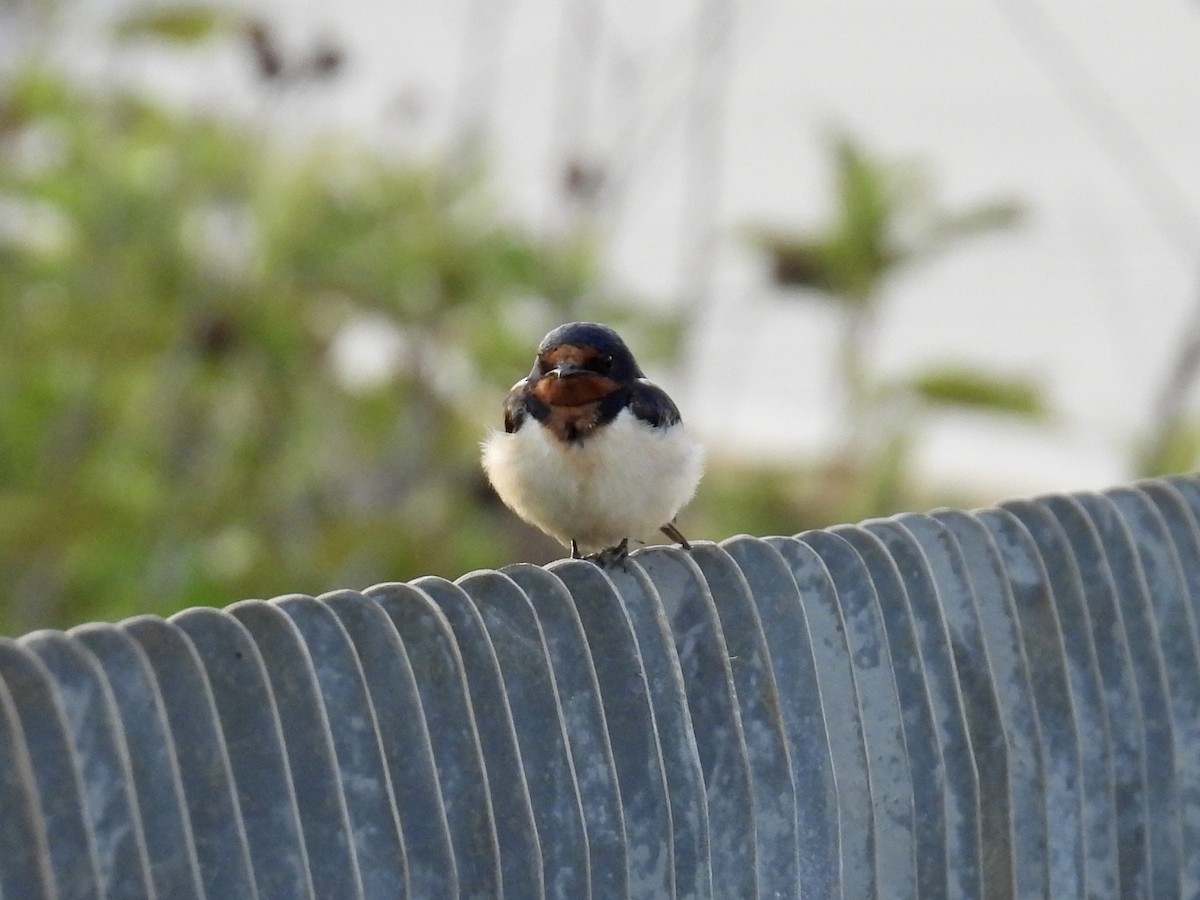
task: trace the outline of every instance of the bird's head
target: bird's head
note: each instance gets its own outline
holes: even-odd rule
[[[592,323],[573,322],[559,327],[548,333],[539,346],[535,362],[529,377],[530,388],[539,399],[551,406],[580,406],[599,400],[633,383],[643,375],[632,354],[618,334],[608,326]]]

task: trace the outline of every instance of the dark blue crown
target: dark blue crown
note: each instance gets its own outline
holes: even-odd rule
[[[539,346],[538,352],[541,353],[555,346],[567,344],[582,347],[589,347],[610,355],[616,352],[630,353],[624,342],[616,331],[605,325],[587,322],[573,322],[559,326],[548,333]]]
[[[632,378],[642,377],[642,373],[631,352],[617,332],[606,325],[587,322],[572,322],[555,328],[547,334],[539,346],[538,353],[540,355],[556,346],[567,345],[593,349],[598,353],[611,357],[613,361],[615,374]]]

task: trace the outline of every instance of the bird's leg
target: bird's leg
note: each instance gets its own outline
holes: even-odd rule
[[[617,545],[589,555],[586,558],[605,568],[617,565],[623,562],[628,555],[628,539],[626,538]]]
[[[571,539],[570,544],[570,559],[579,559],[583,558],[580,553],[575,539]]]
[[[674,541],[678,542],[684,550],[692,550],[691,545],[673,522],[669,522],[661,527],[662,532]]]

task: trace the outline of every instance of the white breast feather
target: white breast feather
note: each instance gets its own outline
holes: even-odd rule
[[[618,544],[623,538],[646,538],[672,519],[691,498],[703,472],[703,449],[681,424],[656,428],[640,421],[627,409],[580,443],[566,444],[533,419],[528,419],[516,433],[494,433],[483,444],[483,466],[499,495],[518,515],[566,544],[574,538],[583,551],[591,552]]]

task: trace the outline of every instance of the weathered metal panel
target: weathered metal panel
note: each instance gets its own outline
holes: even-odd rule
[[[795,793],[796,837],[799,860],[799,888],[804,896],[836,897],[840,891],[839,815],[833,761],[809,632],[796,583],[782,555],[766,541],[748,538],[727,542],[725,547],[740,567],[755,602],[774,678]]]
[[[1013,514],[1000,510],[986,510],[974,517],[992,538],[1000,584],[1015,613],[1016,635],[1020,643],[1019,656],[1026,666],[1041,743],[1045,789],[1049,896],[1080,896],[1084,894],[1082,807],[1080,792],[1083,780],[1080,769],[1079,726],[1067,679],[1060,621],[1050,595],[1048,580],[1027,531]]]
[[[0,897],[45,897],[52,895],[55,873],[47,839],[47,824],[38,795],[26,734],[21,725],[18,712],[5,682],[0,680],[0,795],[4,801],[3,812],[0,816]]]
[[[674,895],[676,883],[670,805],[661,745],[654,722],[644,663],[639,652],[632,624],[611,581],[595,565],[566,563],[553,570],[574,599],[593,661],[610,738],[623,812],[631,897],[652,898]],[[464,587],[480,587],[475,597],[484,615],[495,615],[497,597],[507,596],[506,586],[487,583],[505,578],[494,573],[482,573],[464,579]],[[506,616],[507,621],[528,621],[526,641],[541,640],[529,602],[522,594],[515,615]],[[528,691],[531,700],[545,690],[535,683]]]
[[[1037,539],[1049,572],[1057,572],[1069,583],[1055,594],[1060,602],[1074,603],[1070,597],[1076,589],[1072,577],[1078,577],[1079,601],[1086,615],[1102,688],[1101,703],[1109,722],[1113,785],[1113,806],[1103,814],[1115,827],[1118,896],[1150,896],[1149,811],[1146,759],[1146,734],[1129,641],[1117,602],[1116,591],[1099,536],[1079,502],[1065,495],[1050,495],[1034,503],[1052,517],[1068,543],[1064,546],[1044,537]]]
[[[788,896],[798,882],[799,861],[796,834],[796,798],[779,704],[778,693],[759,617],[748,586],[731,553],[737,553],[739,545],[752,539],[734,538],[723,546],[699,545],[692,554],[706,582],[716,610],[733,681],[736,714],[740,720],[746,749],[746,762],[751,781],[755,835],[758,894],[765,897]]]
[[[1090,896],[1114,896],[1118,893],[1117,847],[1114,808],[1113,763],[1109,721],[1104,707],[1098,664],[1078,569],[1062,531],[1050,514],[1036,503],[1027,501],[1006,504],[1003,513],[996,511],[980,514],[1003,548],[1011,588],[1022,616],[1022,634],[1031,667],[1043,655],[1060,657],[1064,667],[1060,676],[1056,666],[1049,666],[1038,697],[1039,715],[1057,717],[1067,724],[1077,759],[1076,787],[1079,806],[1074,845],[1074,859],[1063,861],[1071,870],[1062,877],[1075,880],[1074,893]],[[1050,634],[1058,643],[1057,649],[1039,646]],[[1035,669],[1035,684],[1042,681]]]
[[[149,891],[149,870],[141,819],[132,789],[132,776],[115,702],[107,683],[91,655],[69,637],[59,632],[44,631],[28,636],[23,645],[37,655],[51,677],[61,701],[70,740],[76,754],[82,780],[85,823],[93,838],[102,895],[113,897],[140,897]]]
[[[950,509],[783,537],[645,550],[609,570],[578,560],[336,593],[187,611],[167,622],[152,617],[0,640],[0,900],[69,897],[606,897],[1171,897],[1200,895],[1200,519],[1200,479],[1180,476],[1097,493],[1050,495],[970,513]]]
[[[370,589],[366,595],[385,610],[402,641],[412,666],[428,730],[454,856],[460,895],[471,897],[498,896],[500,882],[498,841],[475,719],[460,655],[447,619],[421,591],[404,584],[387,584]]]
[[[450,624],[459,648],[468,685],[488,781],[489,795],[495,818],[500,862],[501,886],[504,893],[514,896],[538,897],[542,889],[541,855],[510,708],[492,643],[480,616],[467,594],[461,588],[443,579],[425,578],[415,583],[443,613]]]
[[[23,792],[0,803],[0,810],[27,808],[31,797],[37,805],[39,838],[44,834],[45,846],[37,848],[52,872],[52,884],[44,884],[45,892],[33,896],[90,898],[100,896],[101,873],[96,848],[96,837],[86,820],[85,796],[89,786],[83,784],[79,754],[71,739],[64,706],[51,674],[37,656],[19,643],[5,640],[0,641],[0,678],[6,686],[15,716],[8,718],[10,740],[22,738],[28,751],[17,764],[17,772],[29,764],[28,778],[18,786]],[[6,873],[4,884],[20,884],[19,873]],[[29,872],[26,883],[33,884],[33,872]]]
[[[270,682],[272,698],[279,715],[281,732],[289,766],[289,773],[302,827],[313,891],[319,896],[342,893],[348,896],[362,896],[362,881],[351,838],[351,830],[332,733],[304,636],[278,605],[252,600],[233,605],[228,611],[248,631],[260,653]]]
[[[852,546],[865,567],[881,619],[887,646],[887,657],[895,686],[900,739],[904,750],[904,772],[912,808],[904,810],[911,819],[913,861],[915,870],[910,892],[918,897],[947,896],[947,840],[944,798],[948,796],[945,775],[945,763],[937,741],[930,698],[911,617],[907,593],[899,572],[882,541],[865,529],[846,526],[833,529],[833,533]]]
[[[862,559],[849,543],[831,532],[811,531],[800,534],[799,539],[818,553],[824,561],[834,587],[846,637],[859,706],[872,799],[875,840],[873,861],[877,889],[898,898],[915,896],[915,850],[913,832],[913,793],[894,673],[877,596]]]
[[[793,538],[773,538],[768,541],[780,554],[791,571],[806,618],[812,652],[831,751],[837,795],[837,813],[841,892],[842,897],[873,896],[877,885],[874,858],[875,832],[871,789],[861,715],[842,617],[835,588],[824,562],[812,547]]]
[[[1134,541],[1146,580],[1147,597],[1153,610],[1167,674],[1176,748],[1172,796],[1180,847],[1180,889],[1183,896],[1200,896],[1200,855],[1194,851],[1200,844],[1200,648],[1196,625],[1179,560],[1163,516],[1137,487],[1112,490],[1109,495],[1125,520]]]
[[[256,896],[246,832],[234,784],[227,748],[211,689],[200,656],[185,632],[174,624],[143,615],[120,625],[138,644],[150,663],[166,715],[166,724],[173,743],[200,875],[205,896]]]
[[[1027,864],[1029,853],[1041,854],[1036,835],[1028,836],[1019,826],[1019,818],[1039,815],[1035,800],[1030,797],[1031,783],[1027,775],[1018,776],[1012,758],[1019,748],[1010,745],[1002,717],[1000,692],[991,673],[974,592],[968,576],[966,560],[948,528],[929,516],[911,514],[898,517],[894,526],[915,544],[929,568],[932,591],[924,596],[936,599],[946,628],[969,736],[971,755],[977,774],[978,817],[982,887],[986,897],[1014,897],[1018,844],[1027,849],[1021,863]],[[927,603],[924,607],[927,621],[933,612]]]
[[[352,846],[357,857],[362,888],[365,896],[404,895],[408,887],[406,856],[374,711],[358,657],[347,632],[329,605],[303,595],[291,595],[273,601],[295,624],[308,646],[327,715],[337,717],[337,726],[332,729],[333,743],[348,816]]]
[[[392,621],[377,602],[365,602],[359,594],[347,590],[321,598],[337,616],[350,639],[368,690],[406,850],[408,882],[413,897],[453,895],[459,887],[446,813],[438,781],[434,756],[415,675],[404,645]]]
[[[997,696],[1001,724],[1008,749],[1009,783],[1012,802],[1010,823],[1013,833],[1014,886],[1017,897],[1054,896],[1050,889],[1051,864],[1067,835],[1048,833],[1048,820],[1070,802],[1065,796],[1066,785],[1047,779],[1047,746],[1038,724],[1028,664],[1021,644],[1018,619],[999,552],[984,526],[972,515],[958,510],[941,510],[932,517],[946,528],[961,553],[983,644],[983,657],[973,661],[974,666],[986,662]]]
[[[1116,506],[1109,497],[1095,493],[1081,493],[1072,498],[1081,506],[1096,533],[1101,554],[1100,561],[1113,583],[1118,613],[1129,646],[1141,712],[1141,724],[1146,754],[1147,849],[1150,855],[1149,896],[1178,896],[1181,856],[1179,818],[1174,799],[1175,742],[1166,671],[1167,666],[1148,594],[1148,588],[1132,537]]]
[[[624,895],[626,878],[623,843],[623,823],[615,770],[599,688],[584,632],[572,599],[560,581],[534,566],[517,566],[505,571],[525,592],[535,612],[545,638],[556,691],[571,772],[577,788],[586,839],[588,883],[594,896],[604,896],[610,891],[619,896]]]
[[[572,890],[586,890],[588,865],[583,812],[567,743],[567,737],[548,654],[534,608],[516,583],[497,573],[482,573],[462,586],[472,598],[495,647],[498,662],[514,719],[525,725],[517,731],[524,778],[528,786],[541,859],[542,889],[553,895]],[[484,595],[479,578],[490,578],[489,589]]]
[[[311,893],[312,889],[296,805],[276,711],[262,658],[247,631],[231,616],[218,610],[195,608],[180,614],[172,620],[191,640],[204,667],[213,696],[230,763],[258,895],[263,898],[281,898]]]
[[[918,887],[922,896],[979,897],[983,890],[979,773],[990,774],[991,760],[986,754],[978,758],[973,754],[966,708],[960,688],[954,653],[937,586],[928,558],[910,531],[893,519],[865,523],[862,530],[877,539],[902,582],[898,589],[880,589],[899,686],[920,680],[930,706],[930,722],[936,742],[937,755],[921,744],[921,702],[901,695],[914,789],[919,787],[924,771],[941,791],[942,814],[924,814],[929,807],[914,799],[922,813],[917,818],[919,839],[923,825],[934,833],[927,840],[937,844],[937,822],[944,821],[945,855],[941,862],[942,873],[923,874],[923,860],[930,867],[938,867],[936,852],[918,854]],[[909,646],[903,619],[909,620],[916,646]],[[853,528],[837,531],[862,549],[863,543],[852,539]],[[906,678],[905,665],[919,667]],[[1007,864],[999,869],[1006,876]],[[864,556],[870,562],[875,554]]]
[[[675,888],[677,897],[710,898],[716,896],[710,850],[710,823],[703,771],[684,686],[684,678],[667,618],[655,587],[640,567],[627,567],[611,571],[608,575],[622,599],[636,640],[657,734],[667,788],[672,829],[672,850],[675,862]],[[589,563],[570,561],[553,565],[549,568],[570,583],[570,571]]]
[[[730,659],[714,601],[698,565],[681,552],[666,548],[653,548],[629,563],[627,568],[640,570],[652,585],[663,610],[680,669],[692,724],[692,732],[703,773],[707,803],[713,887],[715,897],[756,896],[758,875],[755,813],[750,771],[741,719],[738,711]]]

